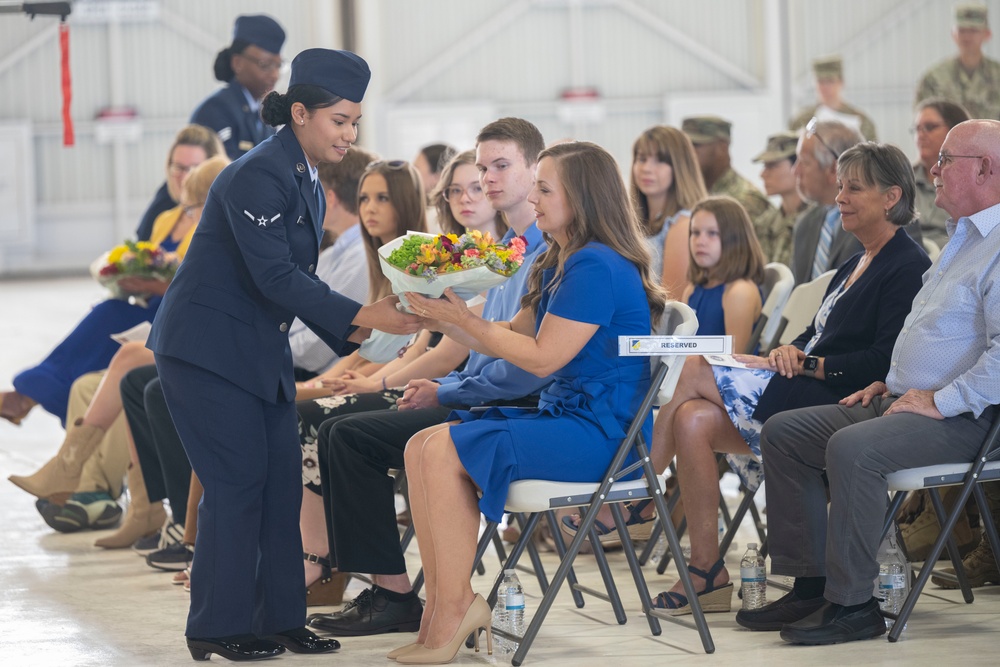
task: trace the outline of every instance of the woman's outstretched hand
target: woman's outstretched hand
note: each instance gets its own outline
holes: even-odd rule
[[[413,312],[422,317],[444,323],[456,324],[470,312],[464,300],[457,296],[451,288],[446,288],[442,298],[429,298],[417,293],[410,292],[404,293]]]

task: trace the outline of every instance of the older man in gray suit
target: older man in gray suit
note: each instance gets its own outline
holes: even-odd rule
[[[829,270],[838,268],[850,257],[863,249],[860,242],[842,227],[839,210],[835,202],[838,191],[836,171],[839,156],[850,147],[864,140],[857,130],[835,121],[818,121],[814,119],[807,125],[800,138],[796,151],[797,158],[794,167],[797,187],[802,197],[814,204],[799,217],[793,229],[792,269],[796,284],[807,282]]]

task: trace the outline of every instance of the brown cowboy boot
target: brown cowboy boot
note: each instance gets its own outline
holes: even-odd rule
[[[95,426],[84,425],[81,418],[68,428],[62,445],[56,455],[34,474],[27,476],[11,475],[8,479],[27,492],[40,498],[46,498],[62,492],[72,493],[78,485],[84,464],[97,448],[104,436],[106,430]]]
[[[161,501],[150,503],[140,467],[134,464],[130,464],[127,471],[130,500],[124,522],[116,532],[95,541],[95,546],[112,549],[117,548],[127,548],[140,538],[159,532],[166,520],[166,513]]]

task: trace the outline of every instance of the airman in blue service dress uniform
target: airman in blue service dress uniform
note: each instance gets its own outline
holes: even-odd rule
[[[321,653],[340,647],[336,640],[320,639],[305,629],[305,588],[298,517],[301,500],[301,456],[297,434],[293,372],[287,329],[297,315],[340,355],[349,351],[374,328],[401,333],[417,331],[423,320],[397,311],[395,296],[363,307],[331,290],[314,276],[325,206],[315,173],[318,161],[338,162],[356,139],[361,100],[371,74],[366,63],[353,53],[311,48],[294,58],[288,94],[271,93],[264,102],[263,116],[269,123],[286,127],[225,169],[213,185],[186,259],[164,298],[148,342],[154,353],[167,405],[193,467],[204,486],[191,580],[192,596],[186,634],[192,657],[205,660],[211,652],[236,660],[269,657],[285,651]]]
[[[214,66],[215,78],[227,84],[202,101],[192,114],[190,122],[208,127],[217,132],[231,160],[235,160],[275,133],[274,129],[263,122],[260,116],[260,101],[272,90],[278,79],[282,62],[279,54],[285,39],[285,32],[273,18],[264,15],[237,16],[234,27],[232,44],[218,53]]]

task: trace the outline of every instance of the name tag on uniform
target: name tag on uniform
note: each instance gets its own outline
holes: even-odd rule
[[[254,143],[247,140],[243,140],[238,143],[238,149],[242,151],[249,151],[254,147]]]

